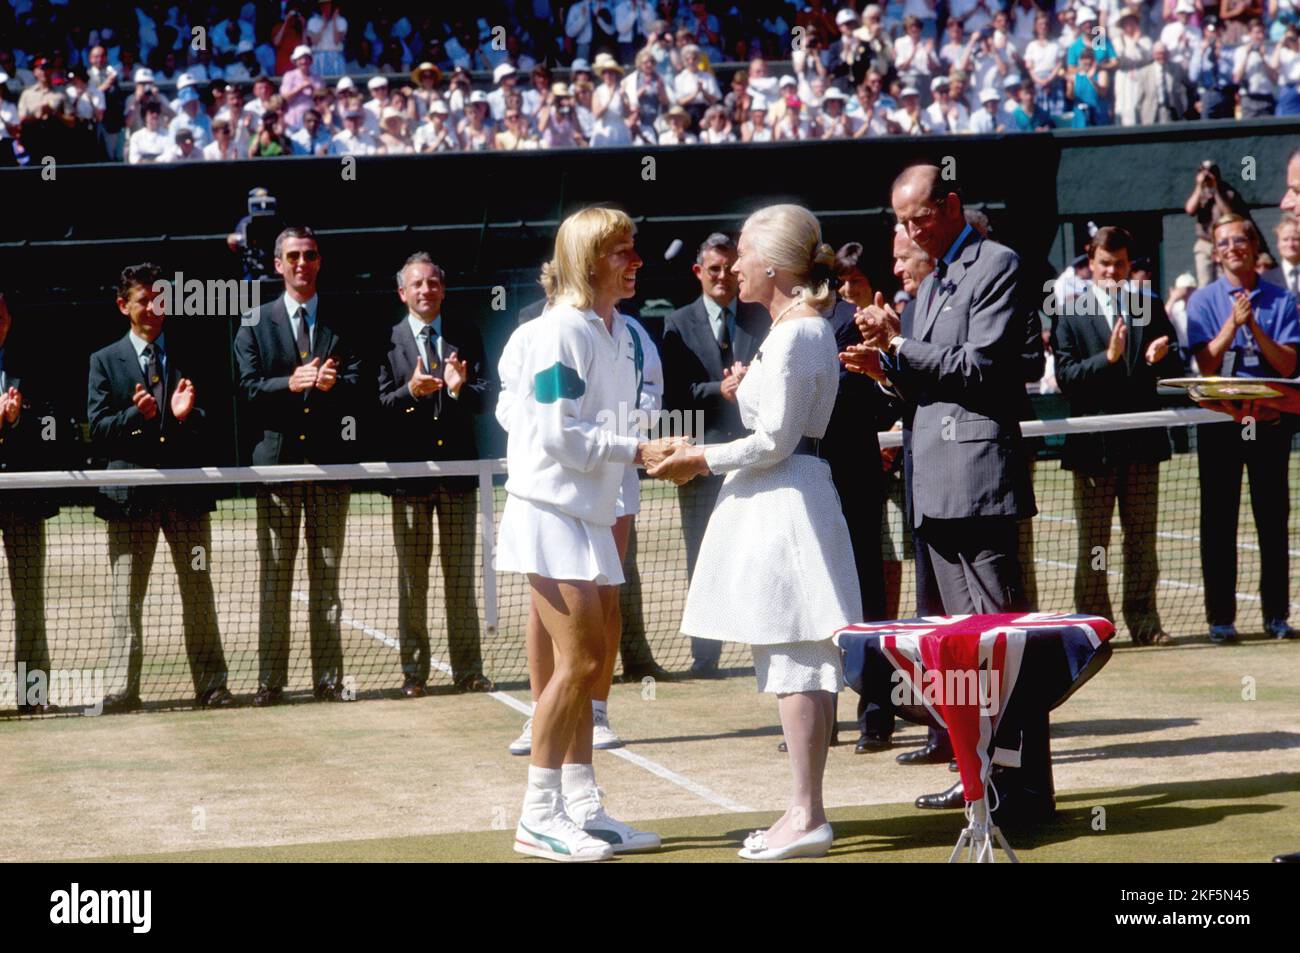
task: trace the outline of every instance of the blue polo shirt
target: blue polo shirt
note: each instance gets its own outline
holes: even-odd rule
[[[1240,286],[1230,283],[1226,277],[1221,277],[1214,282],[1193,292],[1187,304],[1187,323],[1188,345],[1193,352],[1213,339],[1231,315],[1233,292],[1241,290]],[[1292,293],[1281,286],[1260,280],[1249,294],[1257,323],[1276,343],[1283,345],[1300,345],[1300,319],[1297,315],[1297,303]],[[1252,332],[1245,326],[1237,330],[1230,350],[1224,354],[1226,363],[1228,353],[1236,354],[1230,372],[1223,370],[1223,376],[1252,377],[1280,377],[1285,375],[1267,363]]]

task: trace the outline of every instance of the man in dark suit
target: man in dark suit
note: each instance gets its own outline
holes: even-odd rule
[[[57,514],[59,507],[49,495],[40,491],[6,490],[0,497],[0,526],[14,607],[16,690],[19,713],[32,714],[53,710],[48,694],[42,694],[40,672],[47,674],[43,684],[48,685],[50,658],[46,635],[44,585],[46,519]],[[46,424],[52,421],[56,427],[66,427],[66,421],[54,421],[48,402],[49,393],[40,391],[24,362],[22,349],[14,347],[10,332],[13,322],[4,295],[0,293],[0,473],[64,468],[57,451],[64,441],[45,439]]]
[[[911,516],[919,546],[926,549],[946,614],[1011,612],[1026,609],[1019,555],[1019,520],[1035,514],[1033,489],[1018,423],[1023,400],[1027,343],[1035,316],[1019,283],[1019,258],[1009,249],[983,237],[965,220],[959,186],[934,165],[918,164],[905,169],[892,185],[891,200],[898,222],[937,265],[918,288],[913,333],[904,337],[898,315],[880,298],[857,317],[866,344],[879,350],[879,371],[903,400],[915,405],[911,442]],[[1007,802],[1050,806],[1050,791],[1041,791],[1042,770],[1050,786],[1050,762],[1003,785],[1019,789]],[[960,807],[964,800],[960,783],[939,794],[921,796],[916,803],[921,808]]]
[[[357,418],[361,412],[360,357],[316,296],[321,257],[315,234],[305,226],[292,226],[281,232],[275,243],[274,266],[285,282],[285,294],[250,314],[236,336],[234,348],[239,372],[239,385],[259,437],[251,456],[254,465],[354,462]],[[259,624],[259,689],[253,701],[256,706],[280,703],[288,675],[290,606],[301,523],[308,552],[308,608],[314,694],[318,700],[350,700],[353,694],[344,686],[339,577],[350,491],[343,481],[268,484],[260,489],[256,500],[260,583]]]
[[[1161,302],[1147,291],[1131,289],[1128,282],[1134,247],[1132,236],[1120,227],[1099,228],[1088,249],[1093,282],[1088,293],[1074,300],[1066,313],[1057,316],[1053,329],[1056,378],[1073,416],[1126,413],[1158,409],[1157,380],[1182,375],[1183,365],[1174,346],[1178,339]],[[1163,631],[1156,603],[1158,568],[1156,545],[1160,464],[1172,456],[1168,433],[1161,429],[1066,435],[1061,466],[1073,473],[1075,510],[1079,526],[1074,589],[1076,612],[1113,618],[1108,585],[1108,561],[1112,516],[1117,500],[1123,532],[1123,616],[1132,638],[1138,644],[1168,644],[1171,638]]]
[[[142,614],[159,534],[163,534],[171,552],[182,603],[181,621],[198,706],[227,707],[235,703],[226,687],[227,667],[221,644],[209,562],[213,554],[209,513],[215,508],[211,494],[201,486],[171,488],[102,486],[94,512],[107,522],[112,584],[112,623],[103,712],[126,712],[138,707],[143,650]],[[196,386],[184,374],[184,355],[173,352],[164,336],[165,299],[160,296],[162,271],[151,262],[125,268],[119,283],[116,306],[130,320],[130,331],[115,343],[94,353],[90,360],[87,409],[93,451],[112,469],[196,467],[203,464],[203,410],[198,406]]]
[[[694,420],[696,411],[703,415],[704,433],[694,435],[699,442],[725,443],[745,434],[735,398],[736,390],[770,327],[770,318],[760,306],[739,302],[736,276],[730,271],[737,257],[734,241],[723,233],[713,233],[701,244],[693,270],[703,293],[695,302],[670,314],[666,319],[662,352],[665,380],[665,410],[682,412],[686,419]],[[678,488],[689,578],[693,574],[700,544],[721,487],[722,476],[700,477]],[[692,675],[709,678],[717,674],[722,642],[692,638]]]
[[[1017,521],[1036,512],[1018,421],[1024,389],[1022,368],[1026,335],[1024,303],[1018,284],[1019,259],[1010,249],[981,237],[964,219],[959,188],[931,164],[907,168],[894,183],[891,197],[895,213],[916,243],[936,260],[936,269],[919,287],[914,336],[903,338],[898,315],[881,301],[861,313],[858,320],[867,343],[881,349],[884,374],[901,396],[917,404],[913,424],[913,523],[928,550],[947,614],[1015,611],[1023,607]]]
[[[426,252],[411,254],[397,275],[398,294],[408,311],[392,329],[388,350],[379,364],[378,386],[388,460],[472,460],[478,457],[474,428],[475,417],[483,411],[491,393],[481,335],[473,322],[441,313],[445,292],[444,273]],[[398,618],[404,696],[423,696],[431,667],[428,622],[429,569],[433,550],[433,517],[438,515],[439,553],[444,583],[450,658],[455,685],[462,691],[492,691],[496,687],[483,673],[474,580],[476,551],[477,478],[470,476],[400,482],[392,488],[392,516],[399,575]]]

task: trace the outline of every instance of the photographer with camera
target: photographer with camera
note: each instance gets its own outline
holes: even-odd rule
[[[1257,18],[1250,21],[1248,37],[1234,52],[1233,81],[1241,90],[1241,118],[1246,119],[1273,115],[1276,103],[1275,86],[1278,79],[1278,71],[1274,60],[1267,56],[1267,38],[1263,22]]]
[[[1244,202],[1236,191],[1224,183],[1218,166],[1211,160],[1207,159],[1202,161],[1196,175],[1194,186],[1185,204],[1185,212],[1196,219],[1196,239],[1193,249],[1197,282],[1198,287],[1209,285],[1219,277],[1218,267],[1215,259],[1211,231],[1213,222],[1223,215],[1232,213],[1249,219],[1249,212]]]
[[[1300,115],[1300,24],[1288,23],[1282,37],[1275,46],[1269,61],[1276,75],[1276,92],[1275,115]]]

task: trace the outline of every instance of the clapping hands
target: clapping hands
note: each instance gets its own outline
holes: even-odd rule
[[[867,346],[881,350],[887,349],[891,339],[900,333],[901,323],[898,314],[886,303],[882,293],[876,292],[873,304],[865,308],[858,309],[855,313],[855,322]]]

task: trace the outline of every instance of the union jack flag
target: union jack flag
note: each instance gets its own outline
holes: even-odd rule
[[[1091,674],[1087,664],[1114,634],[1114,623],[1101,617],[1059,613],[1005,613],[930,617],[850,625],[835,632],[834,641],[843,648],[856,638],[873,637],[898,675],[896,685],[920,702],[938,725],[949,730],[967,801],[983,798],[986,779],[993,763],[1019,767],[1019,748],[994,747],[992,743],[1003,713],[1022,675],[1025,646],[1030,637],[1056,639],[1065,658],[1070,683],[1061,687],[1058,704]]]

